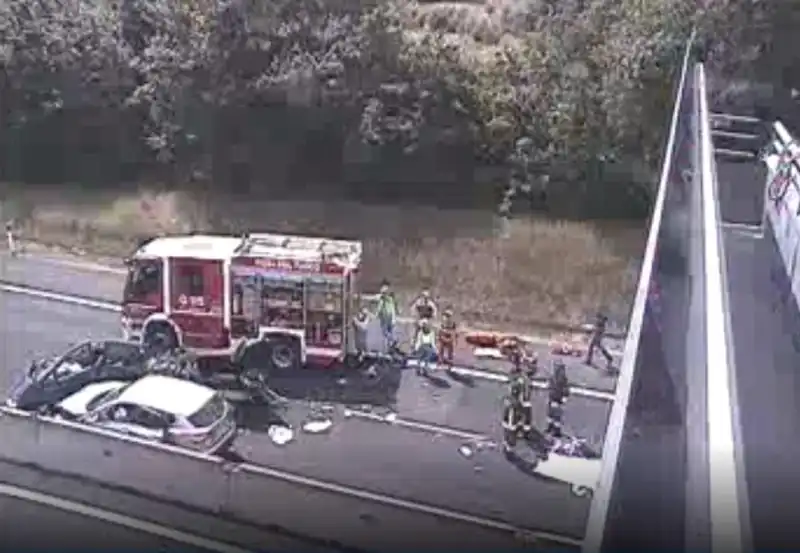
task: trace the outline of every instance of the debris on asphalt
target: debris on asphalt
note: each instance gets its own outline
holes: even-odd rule
[[[289,427],[281,425],[273,425],[269,427],[267,435],[275,445],[281,446],[286,445],[294,439],[294,431]]]
[[[398,417],[397,413],[391,412],[384,416],[384,420],[387,422],[392,423],[396,422],[396,421]]]
[[[466,445],[462,445],[459,449],[460,454],[465,457],[467,458],[471,458],[473,456],[474,452],[472,448],[470,446]]]
[[[304,432],[312,434],[318,434],[326,432],[332,428],[333,422],[329,419],[313,419],[304,423],[302,428]]]

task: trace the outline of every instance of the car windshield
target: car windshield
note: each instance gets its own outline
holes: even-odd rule
[[[82,366],[88,366],[95,362],[97,346],[90,342],[84,342],[63,354],[62,363],[76,364]]]
[[[39,380],[46,376],[52,367],[55,361],[54,359],[47,359],[43,360],[38,360],[32,363],[29,369],[28,374],[31,378],[35,380]]]
[[[206,428],[214,424],[225,415],[226,409],[226,402],[220,394],[216,394],[197,411],[186,419],[196,428]]]
[[[116,363],[120,363],[133,364],[145,361],[145,355],[138,343],[118,341],[110,341],[103,343],[103,355],[109,362]]]
[[[122,386],[103,392],[88,402],[86,408],[87,412],[90,412],[94,410],[99,406],[105,403],[113,400],[120,396],[124,390],[130,386],[130,384]]]

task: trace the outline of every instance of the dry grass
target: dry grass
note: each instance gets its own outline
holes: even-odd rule
[[[429,208],[369,207],[349,202],[243,202],[215,198],[215,202],[200,202],[179,193],[143,193],[122,197],[93,196],[82,201],[64,201],[48,191],[28,192],[5,202],[4,217],[13,216],[20,221],[26,238],[83,253],[120,256],[130,252],[139,238],[161,233],[179,233],[194,230],[240,231],[245,230],[274,230],[361,238],[365,243],[364,290],[373,290],[384,277],[390,280],[406,302],[423,286],[431,286],[444,305],[452,306],[462,318],[476,324],[531,326],[545,321],[578,324],[602,303],[620,323],[626,320],[644,235],[642,228],[598,228],[583,223],[530,220],[512,222],[506,238],[498,238],[491,215],[470,211],[439,211]]]

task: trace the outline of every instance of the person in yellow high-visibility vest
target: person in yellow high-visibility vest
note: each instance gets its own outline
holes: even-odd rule
[[[429,320],[421,320],[414,342],[414,356],[417,361],[416,370],[417,374],[424,375],[428,373],[430,366],[436,359],[436,334]]]

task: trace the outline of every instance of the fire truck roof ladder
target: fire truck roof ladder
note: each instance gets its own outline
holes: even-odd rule
[[[322,258],[338,261],[355,267],[361,263],[362,249],[361,242],[323,238],[314,238],[262,233],[255,233],[244,236],[241,243],[236,250],[236,254],[249,255],[259,255],[259,249],[272,251],[283,250],[287,253],[308,256],[318,256]]]

